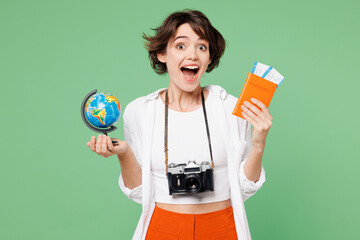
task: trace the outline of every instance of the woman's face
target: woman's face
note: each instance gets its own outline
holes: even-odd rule
[[[208,41],[204,39],[200,39],[198,35],[193,30],[190,25],[187,23],[178,27],[174,37],[167,43],[166,53],[161,54],[157,54],[158,59],[162,62],[166,64],[171,84],[180,89],[187,92],[193,92],[200,84],[201,78],[211,61],[210,58],[209,45]]]

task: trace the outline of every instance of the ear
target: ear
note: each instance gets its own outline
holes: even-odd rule
[[[157,53],[157,57],[160,62],[165,63],[166,63],[166,54],[164,53]]]
[[[209,58],[208,63],[208,65],[210,65],[212,61],[213,60]]]

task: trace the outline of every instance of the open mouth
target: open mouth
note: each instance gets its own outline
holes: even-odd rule
[[[199,67],[197,66],[186,66],[181,68],[181,71],[186,79],[187,80],[194,80],[195,77],[199,70]]]

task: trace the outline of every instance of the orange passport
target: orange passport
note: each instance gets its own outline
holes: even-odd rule
[[[244,119],[241,113],[242,113],[241,105],[243,105],[244,101],[247,101],[253,104],[254,104],[251,100],[251,98],[255,98],[264,103],[268,108],[274,93],[278,85],[272,82],[249,72],[248,76],[246,80],[233,112],[233,115],[235,115]]]

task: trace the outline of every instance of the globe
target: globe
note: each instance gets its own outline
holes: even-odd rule
[[[91,96],[87,101],[85,105],[85,109],[84,109],[86,117],[89,123],[98,128],[107,128],[111,126],[117,122],[120,117],[121,113],[121,109],[120,104],[117,98],[108,93],[98,93]]]

